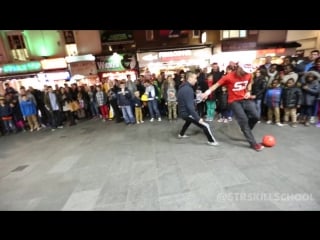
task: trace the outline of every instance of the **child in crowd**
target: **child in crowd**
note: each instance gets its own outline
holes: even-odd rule
[[[177,120],[177,94],[175,86],[174,81],[170,81],[168,85],[167,93],[167,97],[166,102],[168,110],[168,117],[169,121],[176,120]]]
[[[8,135],[10,132],[11,131],[15,133],[17,132],[17,130],[13,121],[12,109],[9,104],[5,101],[4,97],[0,97],[0,117],[3,123],[4,129],[4,134]]]
[[[28,122],[30,128],[30,132],[32,132],[35,130],[39,131],[40,130],[40,126],[37,117],[37,110],[35,104],[26,96],[28,95],[22,95],[21,98],[20,105],[21,111],[24,117]]]
[[[140,93],[139,91],[135,91],[134,93],[134,97],[133,97],[132,101],[134,105],[136,121],[137,124],[144,123],[143,118],[142,110],[143,106],[142,102],[140,98]]]
[[[271,84],[271,88],[267,89],[264,99],[264,104],[267,106],[268,110],[267,114],[268,116],[267,124],[271,124],[273,121],[273,116],[275,116],[275,121],[276,125],[282,127],[283,125],[280,121],[280,105],[282,89],[278,80],[276,79],[274,79]]]
[[[288,79],[282,92],[281,99],[281,103],[280,107],[285,109],[284,110],[284,123],[288,125],[289,119],[289,115],[291,118],[291,126],[293,127],[297,127],[297,109],[301,107],[300,106],[302,102],[302,92],[300,88],[296,87],[295,82],[293,78],[289,78],[291,79]]]
[[[219,108],[220,112],[220,117],[218,120],[218,122],[221,122],[228,123],[228,121],[232,121],[231,114],[231,110],[229,109],[228,102],[228,95],[227,88],[224,86],[221,87],[221,92],[218,96],[217,103],[217,107]]]
[[[302,82],[302,95],[303,97],[301,111],[301,121],[305,126],[309,126],[310,124],[310,119],[312,115],[314,110],[314,106],[317,100],[319,93],[320,86],[319,82],[320,78],[320,74],[314,71],[310,71],[305,74],[305,78]]]

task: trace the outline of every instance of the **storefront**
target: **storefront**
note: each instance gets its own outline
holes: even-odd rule
[[[277,64],[281,64],[283,63],[283,59],[287,56],[294,56],[296,53],[296,48],[275,48],[273,49],[265,49],[257,50],[256,53],[256,59],[254,60],[254,64],[258,66],[263,65],[267,56],[271,56],[272,58],[271,62]]]
[[[158,51],[139,53],[137,54],[140,70],[140,74],[144,75],[148,75],[149,73],[153,73],[157,75],[164,71],[166,75],[172,74],[180,70],[188,71],[189,70],[193,70],[197,68],[204,68],[210,66],[210,59],[212,54],[212,50],[209,46],[205,48],[199,49],[173,50],[171,51]]]
[[[138,66],[137,61],[135,55],[130,53],[122,54],[114,53],[113,55],[105,56],[96,56],[96,61],[98,73],[98,75],[100,79],[104,79],[108,78],[111,80],[116,80],[114,79],[120,80],[124,79],[127,80],[127,75],[130,75],[132,80],[136,80],[138,75]]]
[[[99,83],[99,77],[97,72],[97,68],[95,60],[95,56],[88,54],[89,55],[73,56],[69,56],[65,58],[69,68],[69,70],[71,74],[70,82],[74,83],[75,82],[79,84],[80,85],[94,85]]]
[[[284,57],[294,55],[296,51],[295,48],[275,48],[273,49],[266,49],[254,50],[240,51],[220,52],[213,55],[212,55],[211,59],[211,63],[216,62],[219,64],[221,70],[225,70],[225,69],[229,64],[231,61],[236,62],[243,62],[248,64],[252,64],[255,69],[259,66],[264,64],[267,56],[271,56],[272,58],[272,63],[278,64],[282,64],[283,60]]]
[[[37,74],[38,79],[43,88],[44,85],[49,85],[53,87],[57,85],[62,88],[66,82],[70,80],[70,74],[67,67],[68,67],[65,58],[54,58],[52,59],[44,59],[40,61],[42,68],[42,72]]]
[[[247,64],[253,64],[256,58],[256,50],[250,50],[246,51],[240,51],[220,52],[213,55],[212,56],[210,62],[213,63],[218,63],[220,70],[224,70],[224,72],[226,68],[230,63],[231,62],[243,62]]]
[[[19,90],[21,86],[25,86],[27,88],[30,86],[34,87],[38,86],[38,82],[37,75],[42,69],[41,67],[41,63],[38,61],[32,61],[30,62],[19,63],[5,64],[1,66],[0,67],[0,79],[1,83],[0,90],[0,94],[4,94],[4,86],[5,82],[9,82],[10,86],[14,88],[19,91]]]

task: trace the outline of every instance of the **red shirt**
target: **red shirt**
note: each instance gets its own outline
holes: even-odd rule
[[[251,81],[252,79],[251,74],[245,74],[245,75],[241,77],[237,76],[235,72],[232,72],[224,76],[217,82],[220,86],[224,85],[227,87],[228,93],[228,103],[231,103],[235,101],[242,100],[243,100],[245,95],[247,91],[247,86]]]

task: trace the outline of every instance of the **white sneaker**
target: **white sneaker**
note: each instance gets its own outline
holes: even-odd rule
[[[144,121],[141,121],[141,123],[144,123]]]
[[[161,118],[159,116],[158,121],[161,122]]]
[[[140,124],[140,122],[138,121],[135,123]]]
[[[211,146],[218,146],[219,144],[219,143],[215,141],[216,142],[209,142],[208,140],[207,144]]]
[[[220,118],[216,121],[219,122],[224,122],[224,118]]]
[[[273,121],[269,120],[265,123],[267,124],[271,124],[272,122]]]
[[[280,127],[285,126],[279,122],[275,124]]]
[[[154,118],[152,118],[151,117],[150,122],[153,122],[154,120]]]
[[[184,135],[180,135],[179,133],[178,138],[188,138],[189,136],[185,134]]]
[[[232,117],[228,117],[228,121],[232,121]]]
[[[309,121],[311,124],[315,123],[315,119],[316,120],[314,116],[311,116]]]

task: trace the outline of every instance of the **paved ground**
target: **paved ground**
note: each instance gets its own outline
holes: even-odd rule
[[[250,149],[235,123],[209,123],[215,127],[215,135],[220,143],[219,147],[208,146],[203,133],[192,125],[187,133],[192,136],[187,139],[177,139],[178,131],[183,123],[182,119],[172,123],[166,121],[127,126],[123,123],[117,124],[111,121],[104,123],[99,120],[90,120],[73,127],[68,127],[52,132],[46,129],[33,133],[27,132],[0,138],[0,210],[320,210],[320,165],[319,148],[320,128],[299,126],[298,128],[282,127],[260,123],[253,131],[258,140],[266,133],[273,134],[277,140],[277,146],[258,152]]]

